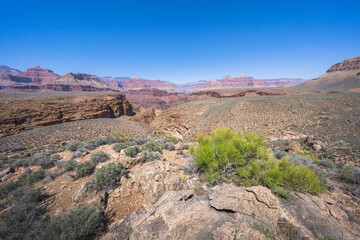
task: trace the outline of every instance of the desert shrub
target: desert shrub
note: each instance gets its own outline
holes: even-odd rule
[[[18,182],[22,183],[20,184],[26,184],[24,183],[31,184],[35,183],[41,180],[45,177],[45,171],[42,169],[41,169],[34,171],[28,170],[18,178]]]
[[[124,142],[122,143],[118,143],[114,144],[113,149],[113,150],[117,152],[121,152],[122,149],[126,149],[128,146],[128,144]]]
[[[66,161],[63,166],[64,170],[66,171],[70,171],[75,170],[77,163],[75,160],[71,159],[67,161]]]
[[[149,141],[151,140],[149,139],[145,136],[136,136],[134,137],[135,136],[129,138],[129,142],[132,142],[136,144],[137,145],[142,145],[148,142]]]
[[[71,151],[72,152],[78,151],[77,150],[79,147],[81,143],[82,142],[75,141],[77,142],[71,142],[71,143],[67,145],[67,150]]]
[[[189,144],[185,144],[184,147],[184,149],[189,150],[190,149],[190,145]]]
[[[41,217],[45,210],[39,206],[38,207],[38,202],[40,202],[42,198],[42,191],[39,189],[35,189],[29,185],[24,185],[26,186],[19,187],[14,193],[12,201],[13,201],[13,206],[8,210],[4,212],[0,215],[0,239],[33,239],[29,236],[34,233],[36,229],[38,229],[41,224]]]
[[[209,182],[214,183],[223,180],[232,180],[246,186],[262,184],[285,196],[292,190],[307,192],[314,194],[318,194],[323,191],[324,186],[319,178],[312,169],[303,165],[297,165],[288,159],[277,160],[270,156],[270,152],[263,137],[252,134],[243,135],[240,133],[236,133],[229,129],[219,129],[212,132],[208,137],[201,135],[198,136],[198,146],[190,148],[190,152],[195,158],[196,165],[204,172],[205,176]]]
[[[90,157],[90,161],[91,161],[95,164],[96,164],[107,161],[108,160],[108,156],[105,152],[101,151],[94,153],[92,153]]]
[[[167,136],[166,141],[171,142],[175,144],[176,144],[181,140],[179,138],[172,136],[169,137],[168,138]]]
[[[125,155],[131,157],[135,157],[140,151],[139,147],[137,146],[131,146],[127,148],[126,147],[125,154]]]
[[[41,166],[43,169],[47,169],[55,166],[56,162],[60,160],[61,159],[60,155],[56,154],[54,155],[53,155],[47,158],[42,158],[38,160],[37,164]]]
[[[87,161],[80,163],[76,165],[75,169],[77,174],[77,178],[78,176],[79,178],[87,176],[93,173],[94,171],[95,166],[93,162],[91,161]]]
[[[322,160],[317,163],[321,166],[323,166],[327,168],[334,168],[334,164],[330,161],[326,160]]]
[[[93,239],[98,231],[98,229],[102,227],[104,222],[104,212],[102,208],[91,206],[93,207],[89,207],[81,205],[76,208],[62,215],[55,216],[41,234],[40,239],[52,239],[56,240],[65,239],[69,240],[86,239]]]
[[[337,174],[338,178],[351,183],[360,184],[360,167],[355,166],[346,164],[338,164],[337,169]]]
[[[155,141],[151,141],[149,142],[148,142],[143,145],[142,146],[142,150],[156,152],[160,152],[160,154],[162,150],[159,143]]]
[[[116,142],[124,142],[128,141],[128,139],[125,135],[120,132],[114,132],[116,133],[112,133],[109,137],[114,138],[118,141]]]
[[[320,162],[318,161],[320,160],[311,153],[305,152],[297,152],[297,155],[307,157],[309,159],[310,159],[316,163]]]
[[[285,151],[275,150],[273,152],[273,156],[277,159],[281,159],[285,157],[286,155],[287,157],[287,153]]]
[[[97,170],[93,178],[93,183],[96,187],[97,188],[101,189],[114,187],[119,185],[121,177],[127,174],[128,173],[125,167],[120,163],[114,164],[116,163],[110,163],[105,166]]]
[[[46,174],[45,180],[43,181],[48,182],[54,181],[58,176],[60,176],[63,172],[56,170],[55,171],[51,171],[47,173]]]
[[[74,159],[82,156],[85,151],[86,153],[87,149],[83,147],[79,147],[81,148],[77,148],[79,149],[71,155],[71,159]]]
[[[163,143],[162,147],[163,149],[172,150],[170,151],[175,150],[175,144],[171,141],[165,141],[167,142]]]
[[[141,154],[140,159],[142,163],[150,162],[161,158],[161,154],[159,152],[143,151]]]

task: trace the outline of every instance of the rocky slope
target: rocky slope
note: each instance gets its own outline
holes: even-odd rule
[[[360,68],[360,56],[356,57],[353,57],[345,60],[345,61],[337,63],[327,70],[326,73],[314,79],[303,84],[297,86],[296,88],[301,89],[313,89],[336,90],[340,91],[345,90],[360,90],[360,74],[359,76]]]
[[[96,228],[100,240],[125,239],[212,239],[216,240],[231,239],[302,239],[319,239],[354,240],[360,238],[359,211],[360,196],[359,192],[347,190],[359,188],[354,184],[347,184],[332,176],[328,178],[328,190],[319,196],[315,196],[305,193],[294,192],[290,198],[286,200],[275,195],[267,188],[263,186],[244,187],[229,183],[209,184],[195,166],[194,160],[184,148],[184,143],[176,144],[176,150],[161,149],[160,158],[153,160],[143,159],[143,151],[132,157],[126,155],[124,149],[119,152],[114,150],[114,143],[106,143],[110,138],[97,138],[91,143],[86,141],[82,152],[70,152],[67,147],[44,157],[52,158],[57,155],[56,161],[52,168],[44,168],[44,178],[35,184],[35,188],[43,188],[45,197],[41,198],[37,206],[46,206],[46,212],[50,217],[59,216],[81,205],[92,205],[101,206],[108,219],[106,228]],[[91,187],[94,181],[96,173],[102,168],[115,163],[121,163],[128,171],[112,187],[96,189]],[[79,177],[76,170],[64,170],[63,166],[70,160],[80,164],[91,161],[92,155],[101,151],[107,156],[106,160],[95,164],[93,171],[84,176]],[[17,179],[29,168],[34,171],[41,166],[34,166],[7,168],[0,172],[0,186]],[[24,159],[17,156],[18,162],[25,162],[38,155],[33,154],[29,157]],[[11,199],[4,199],[3,206],[11,208]],[[147,138],[135,136],[132,141],[145,141]],[[79,217],[74,215],[73,222]]]
[[[0,137],[14,134],[24,130],[32,129],[41,126],[45,126],[65,122],[85,119],[100,118],[109,118],[118,117],[124,115],[132,115],[133,113],[131,104],[127,101],[125,95],[121,93],[115,94],[82,95],[44,96],[35,96],[4,98],[0,98],[0,110],[2,113],[0,117]]]

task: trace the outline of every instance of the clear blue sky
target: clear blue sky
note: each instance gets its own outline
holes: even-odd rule
[[[299,1],[225,1],[198,1],[194,0],[140,1],[133,0],[123,1],[69,1],[65,0],[31,1],[0,0],[0,64],[7,65],[22,70],[37,65],[54,70],[58,74],[69,72],[82,72],[105,76],[130,76],[134,74],[142,78],[167,80],[179,83],[207,79],[217,79],[228,74],[238,77],[241,73],[258,78],[298,77],[310,79],[323,74],[332,64],[350,57],[360,55],[360,1],[330,1],[303,0]]]

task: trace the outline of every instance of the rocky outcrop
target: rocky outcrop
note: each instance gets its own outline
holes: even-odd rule
[[[278,216],[280,212],[277,198],[273,196],[269,190],[262,187],[244,188],[226,184],[223,185],[215,187],[202,195],[197,195],[193,190],[171,191],[166,192],[153,206],[148,212],[142,211],[136,211],[122,222],[114,224],[111,230],[103,239],[215,239],[267,239],[260,229],[272,229],[276,228]]]
[[[60,78],[60,76],[56,74],[52,71],[48,69],[44,69],[39,67],[40,66],[35,66],[35,67],[27,69],[26,71],[19,74],[20,77],[23,78],[31,79],[32,84],[33,83],[40,84],[47,83],[51,83]]]
[[[330,69],[327,70],[328,74],[330,72],[341,71],[358,70],[360,70],[360,56],[356,57],[354,57],[347,59],[342,62],[337,63],[333,65]]]
[[[98,95],[71,95],[47,97],[42,97],[19,99],[1,99],[0,109],[2,113],[0,117],[0,137],[17,133],[24,130],[32,129],[36,127],[77,120],[97,118],[108,118],[117,117],[123,115],[133,115],[132,105],[126,100],[125,95],[121,93],[116,94]]]

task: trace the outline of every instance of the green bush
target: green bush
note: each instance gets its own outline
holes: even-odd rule
[[[293,190],[308,192],[315,194],[319,194],[324,190],[324,186],[316,174],[307,166],[298,166],[287,159],[277,160],[270,156],[270,152],[263,137],[252,134],[243,135],[240,133],[236,133],[229,129],[219,129],[212,132],[210,136],[198,135],[198,146],[190,148],[190,153],[194,156],[196,164],[205,174],[205,176],[209,182],[214,183],[223,180],[232,180],[246,186],[262,184],[271,188],[282,196],[286,196],[288,191]]]
[[[132,146],[128,147],[125,151],[125,155],[131,157],[135,157],[140,151],[140,150],[138,146]]]
[[[91,161],[87,161],[77,164],[75,170],[76,168],[77,177],[79,177],[79,178],[87,176],[93,173],[95,168],[95,166],[93,162]]]
[[[64,239],[68,240],[89,239],[93,239],[98,231],[99,228],[103,227],[104,219],[104,212],[101,208],[95,207],[89,207],[81,205],[77,207],[77,208],[62,215],[56,216],[54,217],[41,235],[40,239],[50,239],[57,240]]]
[[[98,170],[96,172],[93,179],[93,183],[97,188],[101,189],[114,187],[119,185],[121,177],[127,174],[128,173],[125,167],[120,163],[114,164],[116,163],[110,163],[103,167],[102,167]]]
[[[155,141],[151,141],[149,142],[148,142],[143,145],[142,146],[142,150],[154,152],[159,152],[160,154],[162,150],[159,143]]]
[[[101,163],[106,161],[108,160],[108,156],[105,152],[101,151],[94,153],[92,153],[90,157],[90,161],[91,161],[95,164]]]

